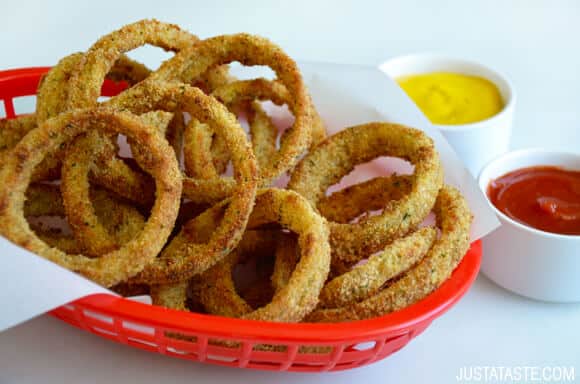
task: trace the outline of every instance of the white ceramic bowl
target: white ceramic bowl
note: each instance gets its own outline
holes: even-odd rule
[[[483,239],[483,249],[482,272],[500,286],[524,296],[540,300],[560,302],[580,302],[580,236],[555,234],[538,230],[515,221],[490,204],[503,225]],[[483,169],[479,177],[480,188],[486,193],[490,181],[520,168],[535,166],[552,165],[574,170],[580,170],[580,154],[563,153],[537,149],[526,149],[508,153],[494,160]]]
[[[497,72],[483,65],[470,61],[431,54],[416,54],[393,58],[380,65],[381,70],[393,78],[409,75],[436,72],[451,72],[482,77],[494,83],[497,87],[503,99],[504,107],[502,111],[488,119],[478,122],[462,125],[434,125],[438,127],[472,174],[476,177],[484,165],[498,156],[508,151],[511,134],[514,110],[516,101],[516,95],[514,89],[508,80]]]

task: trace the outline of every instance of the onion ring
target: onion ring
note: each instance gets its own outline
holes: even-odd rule
[[[158,70],[150,76],[150,80],[174,80],[189,83],[195,80],[210,68],[236,61],[244,65],[266,65],[273,69],[279,80],[292,96],[288,107],[294,112],[295,120],[293,125],[288,131],[284,145],[272,161],[273,165],[268,172],[263,172],[261,178],[271,180],[294,166],[310,144],[312,128],[312,110],[311,101],[296,63],[277,46],[266,39],[246,34],[218,36],[204,40],[179,52],[172,58],[163,63]]]
[[[361,183],[352,185],[322,198],[317,205],[319,212],[329,221],[340,223],[348,223],[353,220],[358,218],[361,222],[367,218],[360,216],[370,212],[384,209],[390,201],[400,199],[406,195],[412,190],[413,180],[410,175],[392,175],[385,177],[378,177],[365,181]]]
[[[63,163],[61,188],[66,215],[76,238],[85,248],[87,253],[91,255],[100,255],[119,248],[124,242],[122,236],[116,236],[107,229],[100,221],[94,206],[94,202],[89,197],[89,170],[95,171],[93,158],[103,156],[108,160],[114,158],[114,148],[110,148],[109,141],[91,137],[97,133],[93,131],[83,136],[77,137],[69,147]],[[160,111],[155,111],[144,114],[139,117],[142,122],[156,128],[161,135],[165,136],[165,132],[173,117],[171,113]],[[142,168],[151,161],[149,154],[143,147],[137,145],[133,146],[135,160]],[[135,142],[132,138],[127,142]],[[100,146],[95,146],[96,142]]]
[[[64,110],[70,110],[95,106],[103,83],[107,74],[124,52],[129,51],[145,44],[151,44],[172,51],[177,51],[193,44],[197,41],[196,37],[174,25],[159,22],[155,20],[142,20],[135,23],[127,25],[101,38],[79,59],[71,76],[67,89],[66,101],[64,105]],[[150,182],[147,178],[133,169],[115,156],[111,156],[103,162],[101,167],[96,168],[94,175],[100,184],[111,189],[122,196],[138,201],[144,196],[151,199],[151,191],[146,189]],[[92,135],[93,146],[99,147],[98,140],[109,140],[98,135]],[[178,153],[181,147],[176,147]]]
[[[97,216],[94,205],[89,196],[90,185],[89,180],[89,169],[93,163],[92,160],[96,153],[107,153],[106,145],[110,142],[103,140],[95,139],[96,131],[90,131],[86,135],[82,135],[74,139],[67,151],[63,162],[61,188],[64,207],[68,221],[78,242],[86,249],[86,253],[90,255],[99,255],[107,253],[119,248],[120,245],[115,236],[106,229]],[[102,144],[95,147],[95,143]]]
[[[37,125],[52,117],[66,110],[66,105],[69,87],[69,80],[82,59],[83,53],[76,53],[65,57],[42,78],[37,93],[36,113],[34,115]],[[138,83],[148,76],[151,71],[141,64],[122,54],[105,77],[114,81],[124,81],[131,85]],[[48,157],[36,169],[32,180],[39,181],[57,179],[60,173],[60,164],[62,160],[62,154]],[[180,122],[177,115],[168,132],[168,139],[178,154],[181,150],[181,138],[180,133],[183,129],[183,121]]]
[[[379,316],[392,312],[410,305],[424,298],[448,279],[467,251],[469,244],[469,230],[472,219],[472,215],[464,198],[454,187],[444,186],[440,191],[434,209],[441,234],[422,261],[403,275],[401,278],[369,298],[357,303],[334,309],[324,309],[316,310],[307,317],[306,322],[339,322],[363,319]]]
[[[249,124],[252,146],[261,170],[261,174],[270,175],[262,180],[261,184],[265,186],[270,184],[273,179],[281,175],[271,168],[278,153],[276,146],[278,134],[278,129],[274,124],[258,102],[268,100],[277,105],[289,105],[292,113],[291,95],[283,84],[277,81],[270,81],[262,78],[234,81],[216,89],[212,95],[227,106],[230,110],[234,111],[242,105],[247,105],[246,116]],[[186,145],[184,153],[186,171],[193,176],[204,178],[213,178],[218,177],[220,173],[214,166],[213,153],[210,149],[210,143],[217,137],[212,137],[211,128],[193,121],[188,125],[189,134],[185,142],[202,142],[202,146]],[[312,103],[313,144],[317,144],[326,134],[324,126]],[[286,146],[287,137],[283,135],[281,141],[282,152]]]
[[[212,145],[212,135],[211,131],[207,126],[196,119],[191,119],[185,128],[184,133],[184,148],[183,155],[185,171],[188,176],[203,179],[219,178],[219,174],[214,165],[211,149]]]
[[[278,241],[275,254],[275,259],[273,272],[271,276],[271,284],[275,292],[279,291],[287,285],[299,259],[300,254],[299,254],[297,238],[294,234],[285,234],[285,236],[281,236]]]
[[[386,123],[368,123],[343,130],[334,135],[309,152],[294,169],[287,187],[306,197],[315,207],[323,197],[327,188],[336,183],[345,175],[354,169],[355,165],[363,163],[380,156],[396,156],[410,161],[415,167],[411,191],[400,199],[387,204],[382,214],[371,217],[359,223],[329,223],[331,231],[330,240],[334,259],[350,262],[355,262],[367,255],[377,252],[392,240],[406,233],[419,225],[431,210],[442,184],[443,174],[438,154],[431,139],[421,131],[399,125]]]
[[[320,294],[319,308],[336,308],[345,306],[349,304],[361,301],[374,294],[389,280],[396,277],[410,268],[424,256],[431,247],[436,236],[436,229],[426,227],[419,230],[405,237],[397,239],[390,244],[380,253],[372,255],[365,264],[355,266],[352,270],[337,277],[326,283]]]
[[[103,189],[93,189],[90,195],[91,202],[96,216],[107,232],[113,236],[114,241],[120,245],[124,244],[137,235],[142,229],[145,222],[144,218],[137,209],[119,200]],[[40,216],[65,216],[65,211],[59,187],[53,184],[35,184],[30,186],[26,192],[26,201],[24,207],[24,214],[27,219]],[[73,254],[83,253],[87,254],[91,252],[72,236],[65,234],[58,228],[50,228],[46,229],[42,226],[38,227],[31,225],[41,240],[51,246],[59,249],[66,253]]]
[[[243,315],[245,319],[288,322],[298,322],[315,307],[318,301],[318,296],[328,274],[330,262],[330,248],[327,240],[328,230],[324,221],[301,196],[290,191],[275,189],[264,189],[259,192],[256,199],[256,206],[249,221],[248,228],[253,228],[269,222],[277,222],[284,227],[297,233],[301,257],[287,285],[274,294],[271,302],[265,306]],[[174,308],[183,309],[186,296],[185,288],[188,284],[182,283],[175,285],[168,285],[157,287],[156,304]]]
[[[80,110],[60,115],[47,121],[24,137],[15,147],[12,155],[0,172],[0,183],[8,187],[0,190],[0,232],[9,240],[51,261],[83,275],[104,286],[111,286],[125,280],[141,270],[154,259],[169,236],[177,214],[181,192],[181,177],[176,159],[165,140],[160,140],[159,135],[133,115],[126,112],[113,112],[105,110]],[[148,149],[153,160],[148,170],[154,176],[157,187],[157,198],[150,216],[141,232],[133,239],[119,249],[94,259],[79,255],[69,255],[42,242],[31,230],[23,214],[25,195],[34,167],[41,162],[45,154],[56,150],[64,143],[89,128],[110,133],[120,133],[133,138]]]
[[[196,289],[199,291],[199,300],[208,313],[224,316],[235,317],[239,317],[252,311],[252,306],[237,293],[232,274],[234,266],[243,259],[251,256],[264,257],[271,256],[271,252],[275,247],[277,238],[269,233],[266,236],[258,231],[247,231],[238,245],[229,255],[199,276]],[[162,298],[153,297],[153,303]]]
[[[27,115],[22,115],[15,118],[8,119],[4,118],[0,119],[0,154],[12,148],[31,130],[36,127],[36,116],[32,113]]]
[[[196,43],[197,37],[181,29],[176,25],[163,23],[153,19],[151,20],[143,20],[127,25],[100,38],[82,57],[71,77],[69,83],[66,107],[70,109],[84,108],[96,105],[106,74],[110,71],[114,64],[123,53],[134,49],[146,44],[150,44],[164,49],[168,51],[178,51]]]
[[[65,213],[59,186],[52,184],[44,184],[39,183],[30,185],[26,191],[26,198],[23,209],[24,215],[28,217],[31,216],[64,216]]]
[[[170,112],[174,109],[183,110],[203,122],[211,125],[215,131],[226,139],[229,148],[232,152],[232,159],[234,174],[230,191],[232,196],[221,224],[207,244],[192,245],[185,242],[178,246],[180,235],[176,236],[157,260],[136,277],[134,282],[149,283],[165,283],[185,280],[193,275],[192,268],[188,263],[197,254],[203,254],[212,259],[223,253],[233,249],[241,237],[251,211],[257,188],[257,164],[243,130],[233,115],[221,104],[211,97],[204,94],[201,90],[182,84],[145,81],[126,91],[118,97],[110,100],[114,109],[127,108],[136,113],[142,113],[148,110],[165,110]],[[184,195],[195,203],[220,200],[215,198],[223,198],[223,191],[213,187],[212,180],[206,181],[184,177]],[[207,195],[199,195],[196,190],[188,189],[193,184],[201,188],[207,188]]]
[[[250,135],[252,139],[253,150],[260,166],[261,174],[271,176],[262,181],[263,186],[271,183],[272,179],[280,175],[275,171],[271,169],[274,163],[273,159],[277,157],[276,142],[278,134],[278,128],[276,127],[257,101],[264,101],[268,100],[277,105],[282,105],[287,104],[292,109],[291,96],[286,88],[282,83],[275,81],[271,81],[261,78],[250,80],[243,80],[232,82],[217,89],[211,94],[231,109],[243,103],[251,103],[247,114],[250,130]],[[291,109],[292,114],[296,112]],[[280,148],[283,150],[284,146]]]

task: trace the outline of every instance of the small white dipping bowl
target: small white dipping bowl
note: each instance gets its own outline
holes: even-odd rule
[[[496,208],[488,199],[489,203],[499,218],[502,225],[483,239],[483,247],[482,272],[497,284],[520,295],[539,300],[559,302],[580,302],[580,236],[572,235],[563,235],[542,231],[515,221]],[[564,153],[538,149],[528,149],[510,152],[494,160],[484,167],[479,177],[479,185],[486,195],[488,186],[491,181],[517,169],[535,166],[556,166],[572,170],[580,170],[580,154]]]
[[[490,81],[496,85],[503,99],[504,107],[499,113],[485,120],[463,125],[442,125],[434,124],[443,134],[474,177],[478,175],[483,166],[493,159],[509,150],[516,96],[514,89],[506,77],[491,69],[475,62],[431,54],[415,54],[390,59],[379,66],[381,70],[394,79],[405,76],[437,72],[449,72],[481,77]]]

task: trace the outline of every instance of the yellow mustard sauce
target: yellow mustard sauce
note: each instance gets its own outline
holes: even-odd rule
[[[481,121],[491,117],[500,112],[504,106],[500,92],[494,84],[488,80],[480,77],[455,73],[437,72],[424,74],[406,76],[398,78],[397,82],[428,118],[432,123],[442,125],[455,125],[466,124]]]

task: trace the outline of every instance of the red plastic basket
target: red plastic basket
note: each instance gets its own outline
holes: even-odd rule
[[[471,247],[448,281],[426,298],[411,306],[391,314],[367,320],[332,324],[294,324],[252,321],[176,311],[141,303],[107,294],[102,294],[85,297],[53,310],[51,314],[68,323],[105,338],[138,348],[171,356],[202,362],[234,367],[282,371],[319,372],[349,369],[366,365],[385,358],[403,347],[460,299],[467,291],[477,276],[481,260],[481,241],[476,241]],[[12,70],[0,72],[0,97],[3,101],[8,119],[15,116],[13,99],[17,97],[35,95],[40,77],[50,69],[43,67]],[[125,85],[106,82],[102,91],[103,96],[111,96],[123,90]],[[326,346],[317,353],[302,353],[303,346]],[[274,345],[281,347],[266,351],[255,347],[262,344]],[[235,342],[235,347],[224,346],[224,343],[213,343],[214,340]],[[173,332],[190,337],[178,339],[170,336]]]

